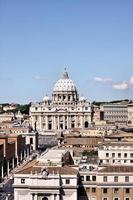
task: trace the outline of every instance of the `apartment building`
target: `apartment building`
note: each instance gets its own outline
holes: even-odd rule
[[[122,103],[116,104],[111,103],[107,104],[104,104],[101,106],[103,111],[103,120],[107,121],[108,122],[112,122],[120,124],[127,124],[128,120],[128,104],[127,102],[123,104]]]
[[[128,126],[133,126],[133,103],[129,103],[128,106]]]
[[[99,164],[102,165],[133,165],[133,143],[131,142],[122,142],[124,141],[118,142],[118,141],[116,142],[106,142],[100,145],[99,144],[98,150]]]
[[[90,171],[84,172],[86,171],[79,171],[80,175],[79,194],[79,200],[132,200],[133,198],[133,166],[124,166],[118,165],[120,166],[114,166],[98,167],[98,169],[95,169],[89,172]]]

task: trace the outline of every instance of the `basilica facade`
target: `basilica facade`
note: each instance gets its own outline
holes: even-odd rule
[[[42,102],[37,103],[33,103],[30,108],[30,112],[31,122],[32,127],[38,131],[45,132],[50,131],[54,131],[54,132],[62,130],[68,130],[76,128],[80,129],[87,128],[88,128],[91,123],[91,104],[84,98],[86,97],[79,97],[79,95],[76,86],[73,81],[69,78],[68,72],[65,69],[63,74],[61,78],[55,83],[52,94],[51,98],[47,96],[44,97]]]

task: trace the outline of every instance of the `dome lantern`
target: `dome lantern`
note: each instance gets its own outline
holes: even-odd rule
[[[64,68],[64,72],[62,78],[65,79],[69,79],[68,72],[67,73],[66,68]]]

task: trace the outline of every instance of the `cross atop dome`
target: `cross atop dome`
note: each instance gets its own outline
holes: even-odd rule
[[[64,70],[63,77],[61,78],[65,79],[69,79],[69,76],[67,71],[65,67]]]

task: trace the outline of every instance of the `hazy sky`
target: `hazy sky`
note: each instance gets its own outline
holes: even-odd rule
[[[70,77],[76,84],[80,95],[84,95],[91,101],[96,100],[100,101],[126,98],[133,99],[133,0],[0,0],[0,102],[10,102],[27,103],[31,101],[41,101],[45,94],[51,95],[54,83],[59,79],[62,74],[66,66]]]

